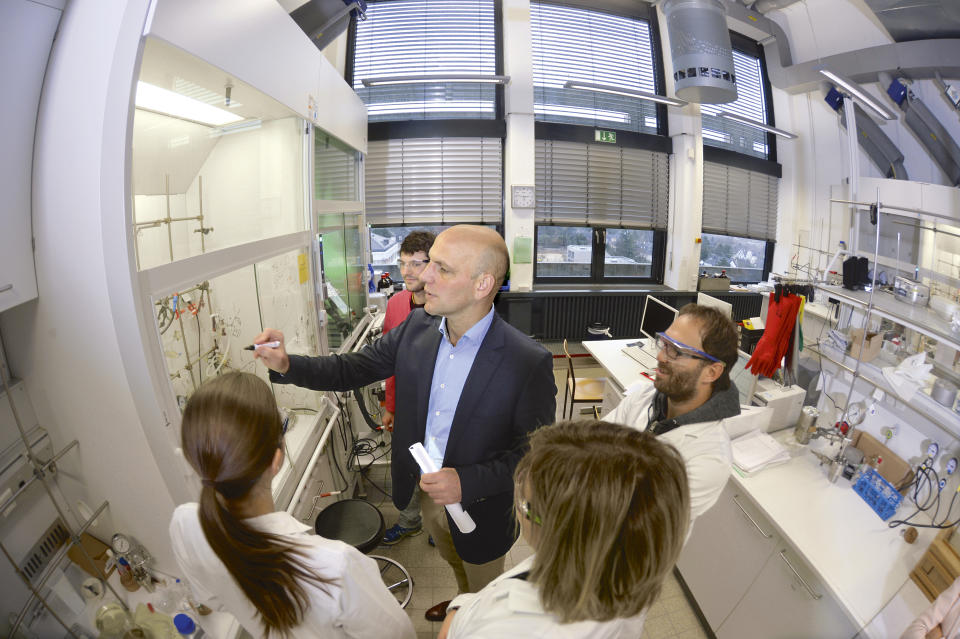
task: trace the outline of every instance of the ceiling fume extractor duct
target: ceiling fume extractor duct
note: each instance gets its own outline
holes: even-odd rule
[[[719,0],[667,0],[662,6],[666,20],[674,73],[676,97],[691,102],[705,104],[717,104],[733,102],[737,99],[736,80],[730,37],[727,27],[725,5]]]

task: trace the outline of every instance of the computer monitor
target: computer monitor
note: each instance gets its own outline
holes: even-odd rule
[[[718,299],[712,296],[702,293],[698,293],[697,300],[697,304],[700,305],[713,307],[717,309],[729,318],[732,319],[732,304]]]
[[[647,295],[643,316],[641,322],[641,333],[651,341],[647,343],[652,345],[656,339],[656,333],[666,331],[677,317],[678,311],[674,308],[653,296]]]
[[[738,349],[738,361],[731,369],[729,375],[731,381],[737,388],[739,393],[741,405],[749,405],[751,402],[756,391],[757,377],[745,368],[752,355]]]

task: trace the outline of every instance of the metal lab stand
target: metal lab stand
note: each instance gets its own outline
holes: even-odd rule
[[[82,536],[109,504],[105,501],[75,530],[52,492],[51,482],[55,482],[56,462],[69,452],[78,446],[78,440],[73,440],[48,460],[40,460],[35,455],[13,398],[5,354],[0,343],[0,382],[7,398],[21,439],[24,444],[29,464],[32,468],[32,476],[0,505],[0,516],[4,515],[35,482],[39,481],[57,512],[61,522],[68,532],[68,538],[46,564],[38,578],[33,579],[22,570],[0,540],[0,550],[31,593],[12,625],[9,636],[13,637],[24,623],[29,612],[37,601],[63,626],[70,637],[79,637],[71,628],[51,607],[41,593],[73,546],[77,546],[99,577],[124,609],[128,609],[123,599],[114,589],[105,575],[81,543]]]

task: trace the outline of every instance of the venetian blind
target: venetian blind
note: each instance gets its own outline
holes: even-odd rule
[[[665,229],[667,224],[669,171],[667,153],[616,146],[536,139],[536,221],[540,223],[563,223]]]
[[[767,159],[769,154],[767,142],[767,134],[762,130],[718,116],[719,112],[724,111],[743,116],[767,124],[768,120],[763,78],[763,69],[760,59],[734,50],[733,55],[738,98],[735,102],[724,104],[701,104],[703,144],[723,148],[760,158]]]
[[[454,73],[496,75],[496,30],[493,0],[391,0],[368,3],[366,19],[357,23],[353,67],[353,87],[367,106],[369,122],[445,118],[495,118],[496,88],[491,84],[432,82],[365,87],[361,80],[381,77],[437,75]]]
[[[703,170],[703,209],[702,226],[704,232],[767,240],[776,240],[779,179],[770,175],[717,163],[704,161]]]
[[[586,9],[539,2],[530,2],[534,87],[534,111],[537,120],[629,130],[635,132],[656,133],[658,129],[656,105],[646,100],[579,89],[564,88],[566,81],[578,81],[656,92],[656,77],[650,27],[647,21]]]
[[[365,166],[365,194],[367,223],[377,225],[418,224],[442,225],[471,222],[476,223],[498,224],[502,222],[503,197],[502,174],[502,141],[498,138],[400,138],[369,142]]]

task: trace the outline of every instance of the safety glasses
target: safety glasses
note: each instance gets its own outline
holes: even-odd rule
[[[419,270],[423,268],[428,264],[430,260],[426,259],[427,260],[398,260],[397,263],[398,268],[402,271],[408,268],[415,270]]]
[[[540,517],[530,511],[530,506],[529,501],[523,500],[517,502],[517,509],[527,520],[537,525],[542,525],[542,521]]]
[[[722,363],[721,360],[702,351],[682,343],[670,337],[664,333],[660,332],[656,334],[656,343],[658,350],[663,351],[669,360],[675,360],[682,357],[711,362]]]

